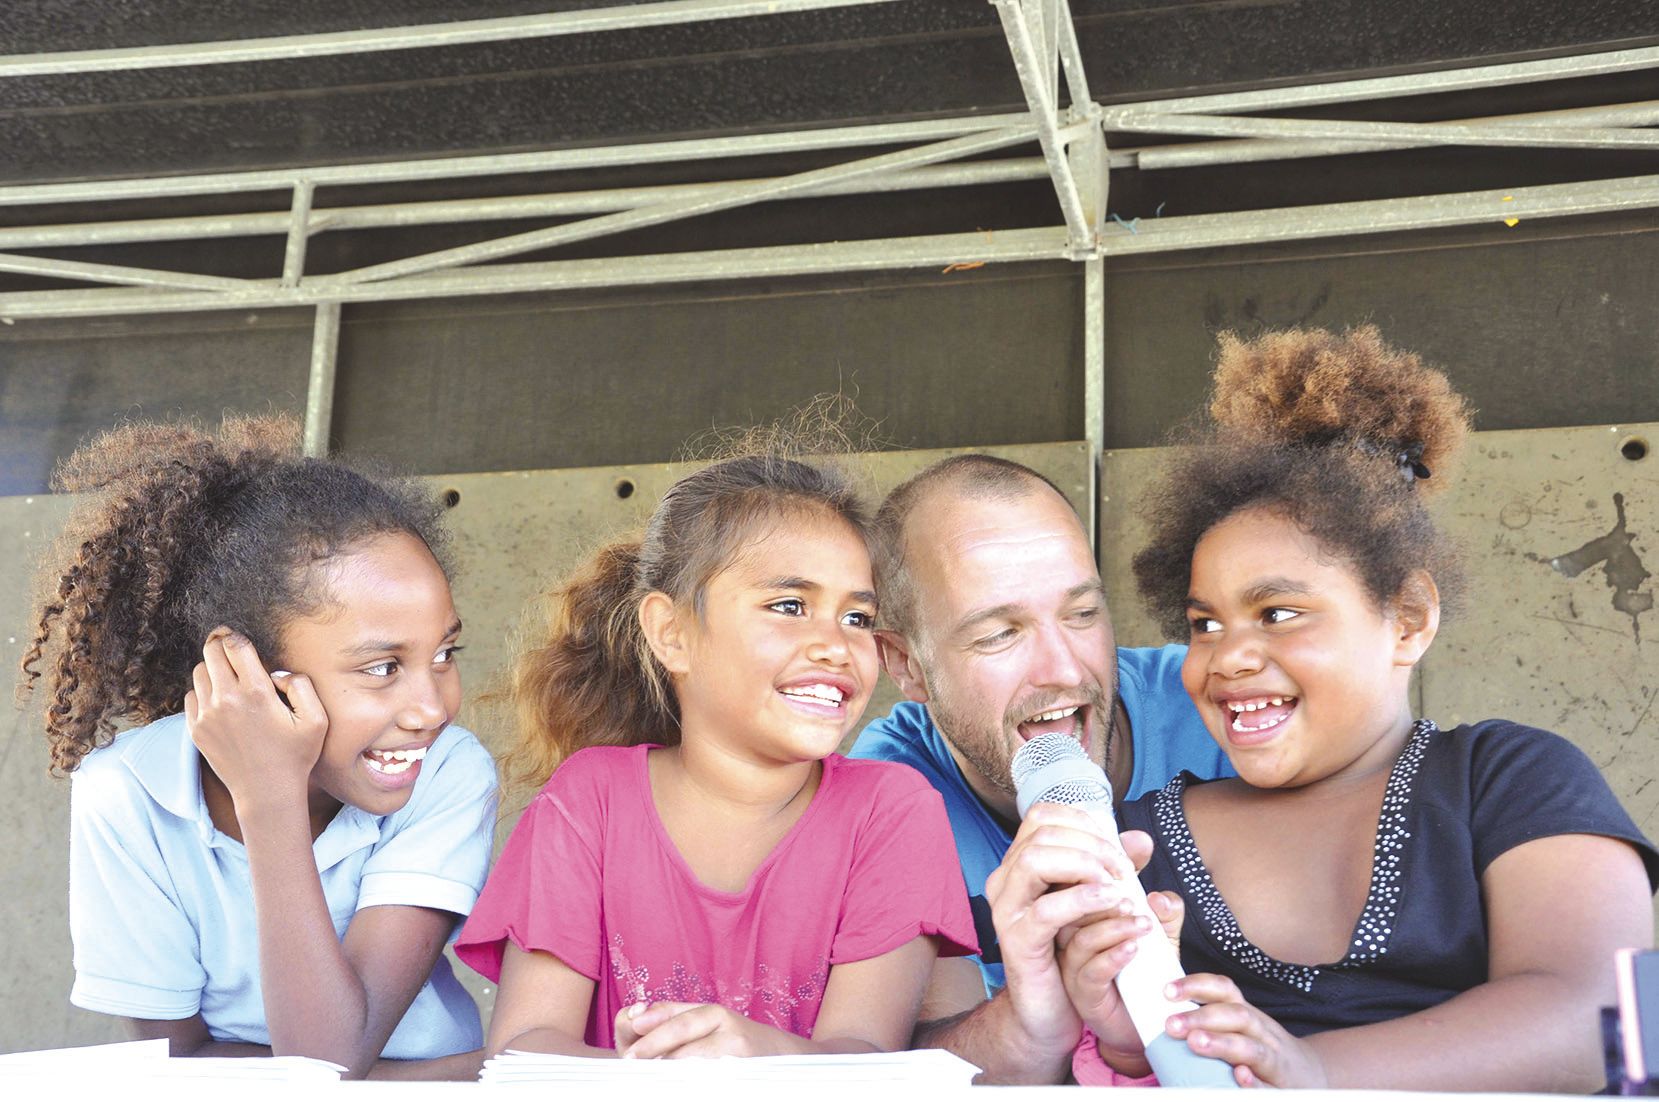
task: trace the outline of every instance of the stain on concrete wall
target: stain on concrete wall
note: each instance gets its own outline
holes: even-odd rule
[[[1634,546],[1633,536],[1627,529],[1625,494],[1613,493],[1612,499],[1618,520],[1611,531],[1568,553],[1551,558],[1548,564],[1566,578],[1575,578],[1591,568],[1600,567],[1607,586],[1613,589],[1612,608],[1631,617],[1633,639],[1641,643],[1640,615],[1653,609],[1654,594],[1641,588],[1651,574],[1644,566]]]

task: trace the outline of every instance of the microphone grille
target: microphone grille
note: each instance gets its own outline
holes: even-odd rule
[[[1014,756],[1011,763],[1011,774],[1016,787],[1022,785],[1031,775],[1057,761],[1068,758],[1088,759],[1081,746],[1072,736],[1059,732],[1050,732],[1036,737],[1024,743]]]
[[[1044,802],[1095,809],[1109,809],[1111,804],[1111,788],[1101,768],[1090,759],[1075,739],[1063,733],[1054,732],[1029,740],[1014,755],[1009,767],[1016,790],[1016,803],[1022,817],[1035,803]]]
[[[1072,780],[1056,784],[1038,793],[1033,802],[1044,802],[1072,806],[1091,807],[1110,802],[1109,789],[1104,785],[1084,780]]]

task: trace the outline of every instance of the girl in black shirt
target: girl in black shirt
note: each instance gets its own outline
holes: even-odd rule
[[[1146,886],[1180,892],[1187,904],[1181,951],[1189,973],[1176,994],[1203,1004],[1168,1023],[1196,1052],[1230,1061],[1241,1085],[1591,1091],[1602,1084],[1598,1008],[1612,1001],[1614,949],[1651,944],[1650,880],[1659,860],[1585,755],[1559,736],[1497,719],[1444,731],[1412,713],[1409,678],[1461,589],[1454,554],[1421,502],[1467,433],[1467,411],[1444,377],[1364,328],[1341,336],[1319,331],[1273,333],[1249,343],[1224,337],[1208,436],[1184,453],[1149,500],[1154,539],[1134,562],[1141,589],[1168,629],[1191,642],[1182,679],[1239,778],[1201,784],[1186,776],[1125,809],[1122,826],[1150,831],[1157,843]],[[1125,1045],[1109,1013],[1090,1021],[1108,1063]]]

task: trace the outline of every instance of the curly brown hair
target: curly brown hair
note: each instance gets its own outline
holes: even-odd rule
[[[87,754],[113,740],[118,719],[141,725],[181,710],[202,645],[212,629],[223,624],[247,636],[270,665],[281,662],[283,629],[292,619],[316,612],[327,600],[316,565],[371,536],[402,531],[420,538],[444,565],[440,507],[416,484],[332,461],[299,457],[300,427],[291,417],[227,418],[216,432],[183,422],[129,424],[96,437],[59,465],[52,484],[55,491],[84,494],[43,567],[46,597],[36,609],[34,637],[22,660],[24,695],[42,678],[41,659],[51,660],[45,721],[53,773],[72,773]]]
[[[1348,559],[1380,607],[1400,594],[1410,575],[1422,568],[1434,578],[1444,609],[1456,610],[1464,588],[1456,550],[1436,526],[1423,501],[1426,492],[1440,488],[1470,428],[1469,407],[1444,376],[1414,354],[1388,347],[1372,325],[1337,334],[1318,329],[1271,332],[1252,340],[1222,334],[1208,424],[1189,432],[1167,471],[1140,503],[1151,527],[1150,544],[1133,558],[1133,567],[1142,597],[1170,639],[1185,639],[1189,633],[1186,606],[1193,553],[1202,536],[1225,518],[1248,508],[1265,508],[1284,516],[1326,548]]]

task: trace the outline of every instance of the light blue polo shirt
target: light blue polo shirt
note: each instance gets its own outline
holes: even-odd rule
[[[1013,840],[1010,831],[980,800],[962,774],[945,741],[924,705],[906,701],[865,727],[851,751],[853,757],[901,762],[919,770],[942,795],[954,835],[982,953],[970,959],[980,966],[988,997],[1005,984],[1003,965],[984,887],[987,876],[999,866]],[[1155,648],[1117,648],[1119,694],[1129,718],[1134,752],[1130,782],[1121,802],[1157,789],[1184,769],[1203,779],[1234,775],[1234,770],[1202,721],[1181,682],[1181,667],[1188,649],[1180,644]]]
[[[256,923],[246,849],[214,827],[201,791],[200,759],[180,714],[119,735],[113,744],[89,754],[71,777],[70,914],[76,976],[70,1001],[84,1009],[138,1019],[178,1020],[200,1012],[213,1039],[269,1045],[261,988]],[[471,911],[488,870],[498,790],[493,759],[470,732],[451,725],[430,749],[407,805],[384,818],[345,805],[312,845],[335,932],[342,936],[357,909],[378,905],[418,905],[464,916]],[[442,956],[382,1051],[388,1059],[424,1059],[477,1049],[484,1040],[477,1008]]]

